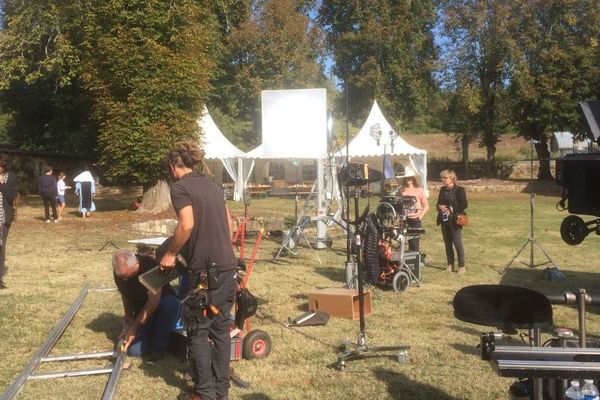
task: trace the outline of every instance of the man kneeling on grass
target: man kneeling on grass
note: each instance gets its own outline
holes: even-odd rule
[[[121,335],[123,339],[123,348],[129,356],[139,357],[146,356],[150,359],[158,360],[163,357],[168,349],[171,333],[175,328],[179,315],[179,301],[172,287],[168,284],[162,287],[160,291],[155,294],[149,291],[139,282],[138,276],[157,266],[158,262],[152,257],[135,254],[127,250],[119,250],[113,256],[114,279],[122,298],[124,309],[124,330]]]

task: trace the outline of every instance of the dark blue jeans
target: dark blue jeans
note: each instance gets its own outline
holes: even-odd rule
[[[162,298],[157,308],[149,321],[140,328],[135,339],[128,349],[127,354],[134,357],[139,357],[147,355],[153,350],[161,352],[167,350],[170,340],[171,332],[175,330],[176,323],[179,317],[180,303],[178,299],[175,295],[167,295]]]

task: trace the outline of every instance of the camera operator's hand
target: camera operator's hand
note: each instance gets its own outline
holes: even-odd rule
[[[137,334],[137,330],[138,330],[137,324],[133,321],[131,321],[127,326],[119,338],[123,338],[122,346],[121,351],[125,353],[129,347],[133,342]]]
[[[176,264],[176,254],[172,254],[171,252],[167,251],[160,261],[160,269],[163,271],[168,271],[174,268]]]

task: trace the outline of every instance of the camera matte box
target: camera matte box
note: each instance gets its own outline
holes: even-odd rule
[[[406,265],[409,269],[415,276],[418,280],[421,280],[421,257],[419,252],[413,251],[409,251],[404,253],[404,260]]]
[[[314,291],[308,294],[309,304],[309,310],[314,311],[321,311],[333,316],[342,318],[355,320],[359,319],[359,296],[357,290],[344,288],[327,288]],[[371,315],[371,294],[368,290],[364,290],[364,316]]]
[[[404,262],[406,266],[418,280],[421,280],[421,253],[414,251],[405,251],[404,254]],[[401,260],[401,251],[392,251],[392,260],[399,263]]]

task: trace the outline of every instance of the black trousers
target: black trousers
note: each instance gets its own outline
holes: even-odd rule
[[[57,194],[55,193],[42,193],[42,197],[44,205],[45,213],[45,219],[48,220],[50,219],[49,209],[51,206],[52,210],[52,213],[53,219],[57,220],[57,215],[56,200]]]
[[[237,279],[235,269],[219,273],[217,288],[210,291],[210,300],[219,310],[219,314],[204,317],[201,309],[192,317],[186,317],[185,322],[188,340],[188,359],[195,384],[194,391],[205,399],[209,400],[228,396],[229,386],[229,369],[231,345],[231,340],[229,332],[231,323],[230,315],[235,298]]]
[[[2,225],[1,230],[2,228],[2,244],[0,247],[0,283],[3,283],[3,278],[6,272],[5,260],[6,258],[6,249],[7,239],[9,231],[9,226],[5,225]]]
[[[441,224],[442,235],[444,240],[447,260],[448,265],[454,266],[455,262],[453,245],[456,250],[458,261],[458,267],[465,267],[465,258],[464,249],[462,241],[462,228],[451,222]]]
[[[420,237],[416,237],[408,240],[408,243],[409,251],[414,251],[419,252]],[[408,227],[415,228],[421,228],[422,226],[421,220],[418,218],[407,218],[406,220]]]

